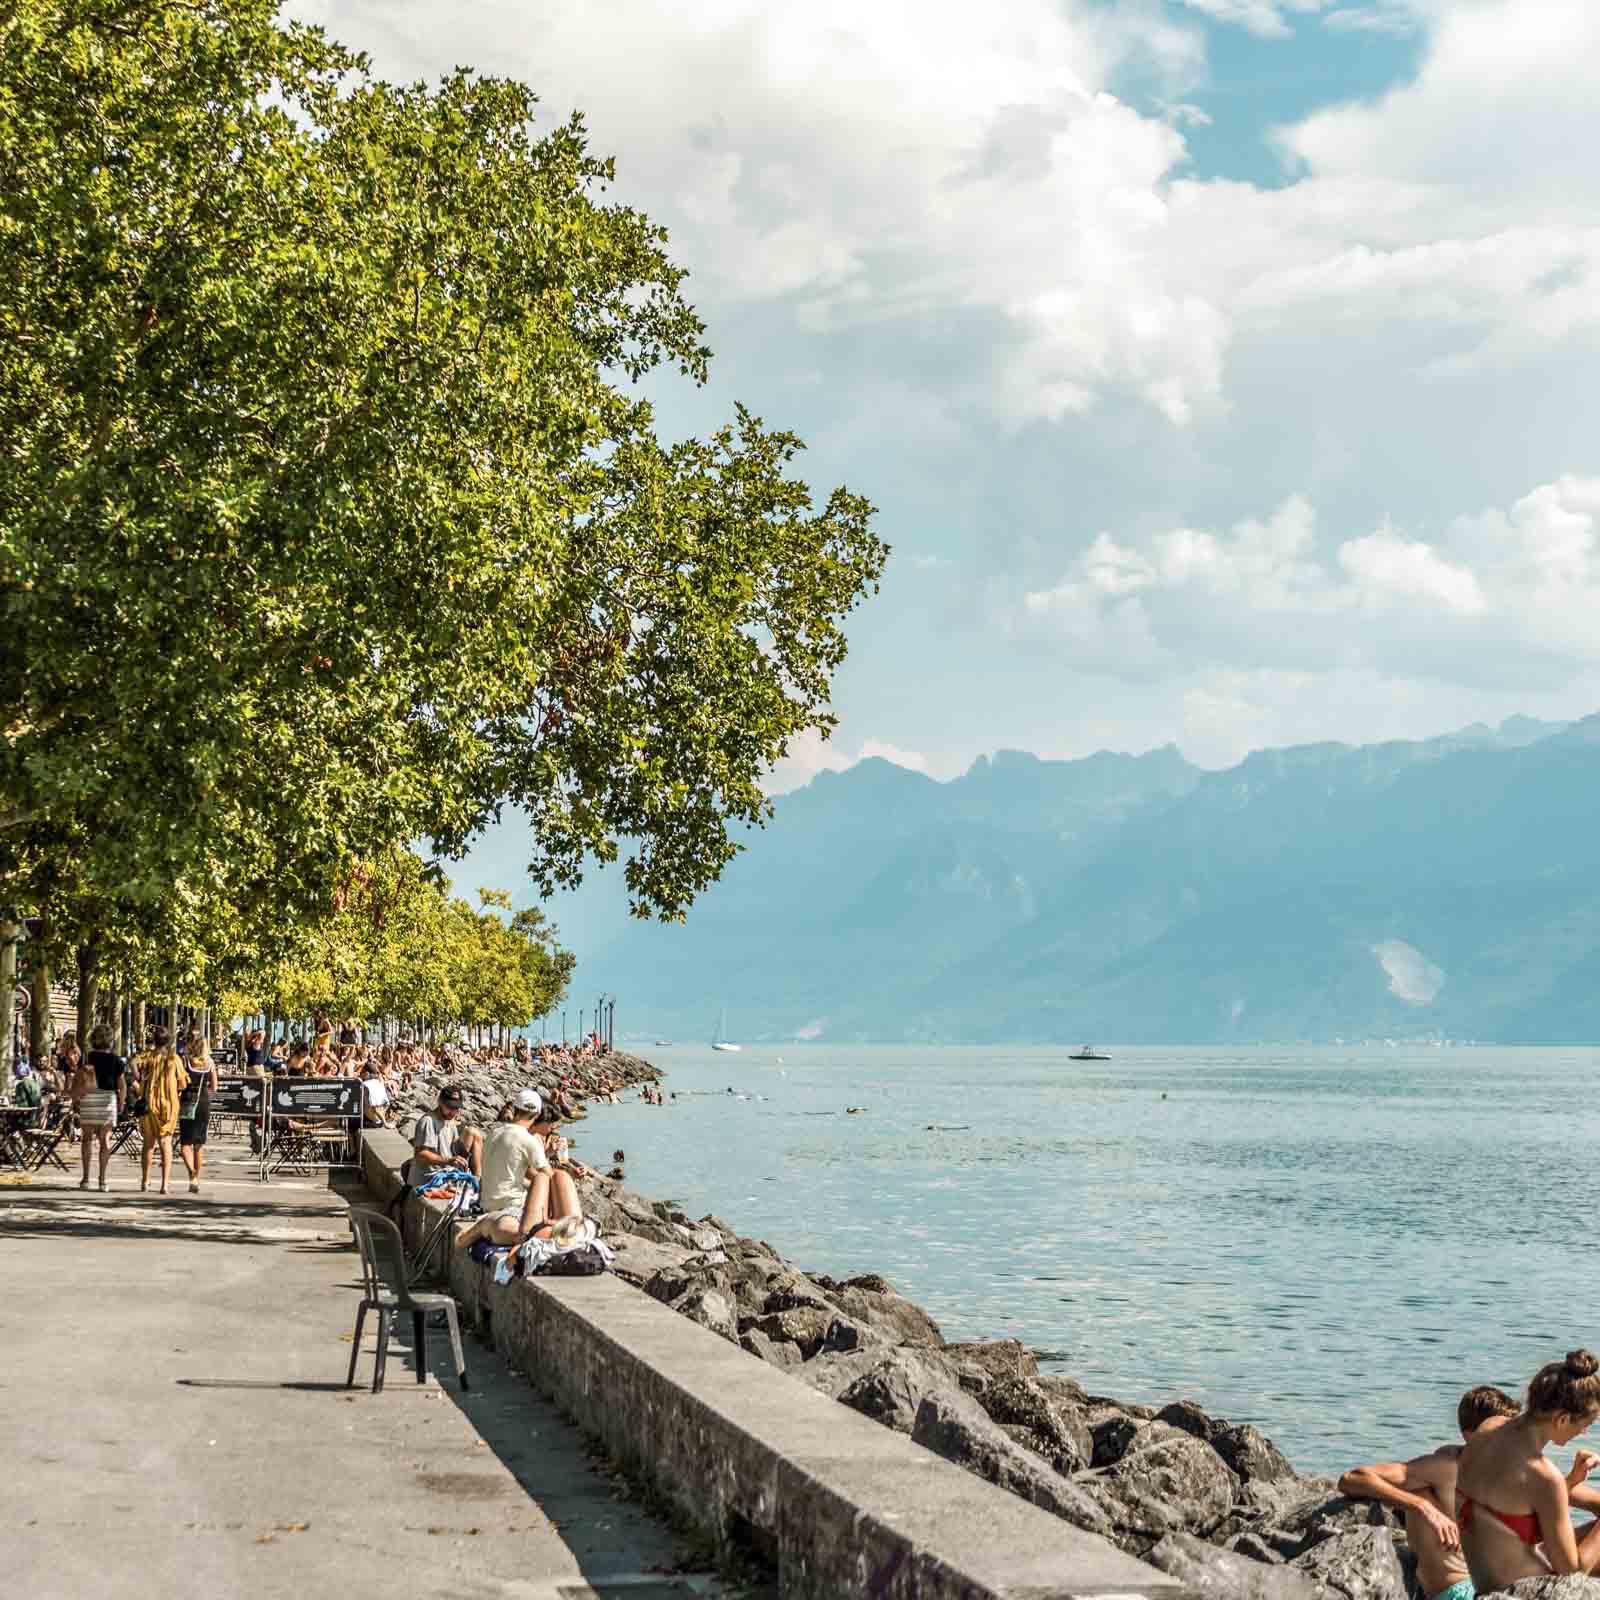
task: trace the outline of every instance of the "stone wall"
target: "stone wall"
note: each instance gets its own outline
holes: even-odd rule
[[[1097,1593],[1179,1600],[1185,1585],[1019,1497],[982,1480],[746,1353],[614,1275],[493,1284],[488,1271],[451,1248],[449,1283],[469,1322],[625,1467],[723,1547],[753,1550],[774,1564],[783,1600],[1057,1600]],[[381,1131],[368,1137],[365,1155],[369,1188],[385,1203],[400,1191],[399,1169],[410,1149],[399,1135]],[[408,1247],[414,1249],[440,1208],[411,1195],[402,1209]]]

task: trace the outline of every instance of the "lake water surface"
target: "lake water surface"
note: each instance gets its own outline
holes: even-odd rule
[[[1183,1395],[1230,1419],[1254,1421],[1308,1472],[1410,1454],[1450,1437],[1460,1390],[1487,1381],[1518,1392],[1540,1363],[1594,1342],[1588,1150],[1600,1127],[1590,1093],[1600,1074],[1600,1050],[1106,1047],[1112,1061],[1077,1064],[1060,1048],[750,1046],[738,1055],[676,1045],[638,1051],[667,1071],[668,1105],[601,1107],[577,1130],[580,1156],[599,1166],[625,1147],[629,1184],[767,1240],[803,1267],[840,1276],[877,1270],[935,1315],[949,1338],[1017,1336],[1095,1392],[1158,1403]]]

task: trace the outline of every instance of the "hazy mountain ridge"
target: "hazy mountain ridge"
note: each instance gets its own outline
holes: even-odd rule
[[[677,929],[624,921],[614,873],[589,884],[577,987],[614,990],[631,1027],[699,1038],[726,1004],[735,1038],[1221,1041],[1423,1036],[1565,1042],[1600,1038],[1600,838],[1593,805],[1600,781],[1600,716],[1567,726],[1518,719],[1426,741],[1259,751],[1225,773],[1191,768],[1175,749],[1056,763],[1006,751],[945,784],[878,760],[823,776],[778,802],[776,818]]]

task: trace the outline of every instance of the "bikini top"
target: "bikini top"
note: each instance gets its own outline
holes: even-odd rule
[[[1537,1515],[1533,1513],[1519,1514],[1504,1513],[1484,1503],[1480,1508],[1500,1523],[1519,1538],[1524,1544],[1535,1546],[1542,1540],[1542,1533]],[[1460,1500],[1458,1522],[1462,1530],[1469,1529],[1473,1523],[1478,1504],[1469,1498],[1464,1497]]]

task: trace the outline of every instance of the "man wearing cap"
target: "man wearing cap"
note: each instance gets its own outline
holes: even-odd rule
[[[559,1115],[534,1089],[522,1088],[512,1099],[510,1120],[495,1123],[484,1139],[480,1202],[484,1213],[456,1242],[461,1249],[482,1238],[498,1245],[514,1245],[565,1218],[581,1218],[581,1207],[571,1174],[551,1168],[545,1138],[559,1122]]]
[[[441,1091],[435,1111],[418,1118],[413,1133],[413,1157],[411,1162],[410,1181],[415,1184],[426,1178],[435,1168],[463,1167],[480,1176],[483,1142],[477,1130],[465,1127],[459,1120],[464,1098],[457,1085],[446,1085]]]

